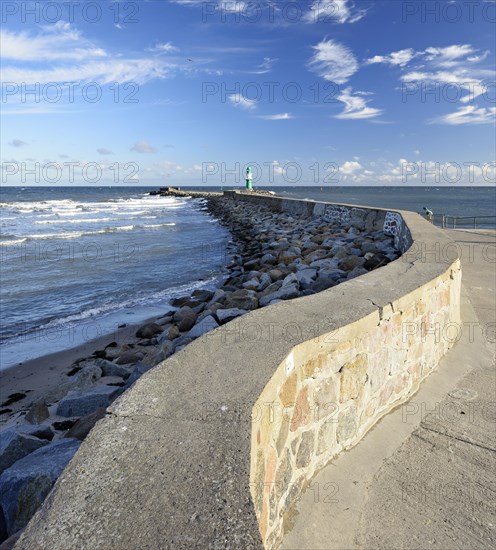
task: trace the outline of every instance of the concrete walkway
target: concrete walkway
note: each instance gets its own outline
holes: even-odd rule
[[[495,347],[496,295],[495,232],[449,230],[450,235],[461,248],[463,276],[462,325],[459,329],[460,340],[444,358],[437,371],[428,378],[414,397],[380,421],[355,448],[341,455],[317,475],[298,503],[296,520],[281,545],[285,550],[350,549],[482,549],[496,545],[496,410]],[[441,331],[441,337],[455,338],[456,326]],[[441,254],[451,254],[450,250],[439,250]]]

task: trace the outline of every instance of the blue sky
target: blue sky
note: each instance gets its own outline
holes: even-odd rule
[[[123,2],[2,2],[2,135],[2,185],[133,184],[148,188],[163,185],[232,185],[243,180],[246,165],[252,164],[258,185],[368,185],[477,184],[494,185],[496,95],[495,78],[495,36],[496,6],[495,1],[374,1],[331,0],[236,2],[183,0]]]

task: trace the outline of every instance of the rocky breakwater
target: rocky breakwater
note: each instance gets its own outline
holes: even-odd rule
[[[393,238],[385,234],[372,217],[352,219],[343,226],[317,217],[272,212],[267,206],[243,202],[230,198],[213,195],[206,200],[205,208],[230,230],[236,249],[221,285],[215,290],[196,290],[189,295],[173,298],[170,309],[161,317],[140,327],[133,342],[119,347],[114,343],[71,365],[66,379],[32,405],[18,423],[0,433],[0,541],[19,532],[27,523],[50,490],[56,479],[96,422],[104,416],[106,407],[136,381],[143,373],[211,330],[253,310],[288,300],[317,293],[378,268],[396,259],[400,255],[393,245]]]

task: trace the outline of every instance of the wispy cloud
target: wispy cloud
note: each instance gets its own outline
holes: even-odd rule
[[[313,47],[315,52],[308,64],[309,69],[326,80],[341,84],[346,83],[351,76],[357,72],[359,65],[352,51],[344,45],[332,40],[325,39]]]
[[[146,51],[154,52],[159,53],[168,53],[175,52],[179,51],[179,48],[175,46],[169,41],[169,42],[162,43],[158,43],[154,46],[152,48],[148,48]]]
[[[265,120],[275,121],[284,120],[289,120],[294,118],[291,113],[279,113],[281,114],[266,115],[262,115],[257,118],[259,118]]]
[[[112,150],[105,148],[98,148],[97,151],[98,154],[103,155],[112,155],[114,154]]]
[[[130,150],[141,154],[152,154],[156,153],[156,149],[152,146],[146,141],[142,140],[137,142],[132,146]]]
[[[441,116],[436,118],[430,122],[434,123],[452,125],[470,125],[493,124],[496,122],[496,107],[489,108],[479,107],[472,105],[468,105],[458,109],[456,112]]]
[[[6,30],[1,30],[2,55],[3,61],[0,69],[3,82],[21,82],[28,85],[38,83],[95,82],[99,84],[119,83],[132,81],[142,84],[152,79],[168,77],[178,65],[166,62],[162,57],[146,58],[130,58],[120,54],[112,54],[83,37],[80,31],[73,27],[68,23],[60,22],[54,25],[43,26],[38,34],[24,31],[17,32]],[[17,64],[26,61],[32,62],[30,66]]]
[[[265,57],[263,61],[260,65],[257,66],[256,70],[252,71],[250,71],[254,74],[265,74],[270,73],[272,69],[274,64],[279,60],[276,58]]]
[[[305,15],[305,21],[309,23],[332,22],[340,24],[349,23],[354,23],[366,16],[367,10],[362,8],[357,8],[354,2],[350,0],[313,0],[309,10]]]
[[[387,55],[377,55],[365,61],[366,64],[374,64],[383,63],[395,66],[396,65],[402,67],[408,64],[417,54],[413,49],[409,48],[393,52]]]
[[[381,109],[373,108],[368,106],[369,100],[364,99],[370,93],[357,91],[353,92],[351,87],[348,87],[341,92],[337,97],[339,101],[345,104],[344,111],[341,113],[335,116],[335,118],[342,119],[370,119],[378,116],[383,113]]]
[[[231,104],[244,110],[252,110],[256,109],[256,101],[246,98],[242,94],[238,93],[234,94],[228,96],[228,99]]]

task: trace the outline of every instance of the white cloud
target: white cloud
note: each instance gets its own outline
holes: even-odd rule
[[[310,23],[327,22],[333,22],[341,24],[348,23],[353,23],[358,21],[366,15],[367,10],[356,8],[355,3],[350,0],[313,0],[309,12],[306,13],[305,20]]]
[[[228,96],[228,100],[235,106],[245,110],[254,110],[256,107],[256,101],[246,98],[242,94],[238,93],[234,94]]]
[[[461,58],[465,58],[465,61],[469,60],[469,56],[476,53],[476,50],[470,45],[464,44],[466,45],[453,45],[445,47],[430,47],[425,50],[426,58],[429,61],[433,61],[437,66],[444,67],[450,67],[460,63]],[[481,59],[477,56],[472,57],[474,63],[475,62]]]
[[[345,107],[343,112],[335,116],[335,118],[342,119],[370,119],[379,116],[383,111],[379,109],[366,106],[370,102],[363,97],[370,94],[362,92],[353,92],[350,86],[341,92],[337,97],[337,99],[345,104]]]
[[[362,167],[360,163],[355,161],[346,161],[345,163],[340,166],[339,170],[344,174],[352,174],[358,170],[362,169]]]
[[[402,67],[408,64],[417,54],[412,48],[396,51],[384,56],[378,55],[366,60],[366,64],[372,64],[383,63]]]
[[[112,150],[105,148],[98,148],[97,151],[100,155],[110,155],[114,154]]]
[[[266,120],[276,121],[281,120],[289,120],[294,118],[291,113],[279,113],[281,114],[267,115],[263,115],[258,117],[258,118]]]
[[[45,32],[36,35],[23,31],[17,33],[7,30],[0,30],[0,41],[2,45],[2,60],[33,61],[37,62],[70,60],[77,61],[107,57],[107,52],[82,38],[80,32],[73,29],[68,23],[42,27]]]
[[[341,84],[345,83],[358,69],[358,63],[352,51],[344,45],[334,41],[325,39],[312,48],[316,51],[308,63],[309,68],[318,75],[326,80]]]
[[[251,72],[253,72],[253,74],[265,74],[270,73],[272,69],[274,64],[279,60],[276,58],[265,57],[260,65],[258,65],[256,70]]]
[[[496,107],[489,108],[479,107],[481,108],[471,105],[467,105],[467,106],[459,108],[456,112],[441,116],[434,119],[430,122],[451,125],[469,125],[492,124],[496,123]]]
[[[151,154],[156,153],[156,149],[152,146],[146,141],[145,140],[141,140],[141,141],[136,142],[130,150],[138,153],[145,154]]]
[[[24,31],[17,32],[5,30],[1,31],[0,38],[2,45],[1,79],[5,82],[16,82],[28,85],[37,84],[78,82],[82,83],[93,82],[100,84],[109,84],[115,82],[135,82],[142,84],[154,78],[164,78],[178,67],[159,57],[153,58],[128,58],[119,54],[111,54],[91,43],[69,24],[62,22],[56,25],[42,26],[40,34],[35,34]],[[15,63],[29,61],[30,65]]]
[[[175,46],[170,42],[165,42],[167,43],[157,43],[154,47],[146,49],[148,50],[146,51],[162,53],[167,53],[179,51],[179,48]]]

